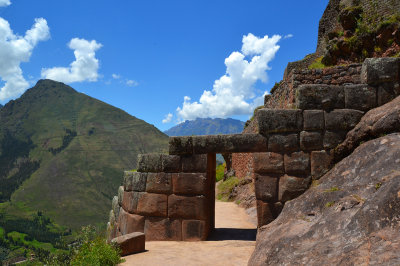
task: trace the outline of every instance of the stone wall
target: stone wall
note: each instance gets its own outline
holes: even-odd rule
[[[147,241],[158,240],[184,241],[205,240],[209,234],[211,226],[210,222],[214,211],[214,201],[213,197],[215,174],[213,180],[207,173],[207,155],[183,156],[152,154],[139,155],[138,162],[138,172],[124,171],[124,181],[118,192],[118,196],[113,198],[108,227],[109,239],[134,232],[144,232]]]
[[[400,58],[382,58],[380,59],[366,59],[361,68],[361,75],[357,76],[360,66],[356,65],[332,69],[328,72],[314,73],[309,77],[306,72],[297,73],[297,80],[306,81],[298,85],[295,96],[294,109],[258,109],[249,131],[258,131],[254,133],[223,135],[170,137],[169,155],[156,154],[140,155],[138,162],[138,172],[125,172],[124,181],[118,192],[118,197],[114,197],[108,225],[109,239],[136,231],[145,232],[147,240],[205,240],[214,227],[215,211],[215,153],[248,153],[251,157],[251,164],[248,169],[252,174],[255,184],[255,194],[257,201],[257,215],[259,227],[272,221],[278,216],[286,202],[297,197],[309,188],[313,180],[317,180],[331,168],[333,160],[333,151],[344,139],[348,131],[354,128],[368,110],[384,104],[400,95]],[[338,82],[347,75],[352,79]],[[318,81],[322,81],[317,84],[304,84]],[[324,83],[326,75],[330,77]]]
[[[342,28],[341,27],[338,18],[341,10],[348,7],[359,5],[362,7],[364,15],[370,22],[377,24],[382,21],[393,15],[400,13],[400,2],[397,0],[330,0],[327,7],[324,12],[319,22],[318,39],[316,53],[320,55],[323,55],[326,49],[327,43],[327,37],[329,33]]]
[[[274,90],[273,94],[267,95],[266,94],[264,106],[267,108],[276,109],[290,109],[295,107],[295,98],[297,89],[300,85],[307,84],[320,84],[333,85],[356,84],[360,84],[361,64],[352,64],[348,65],[331,67],[322,69],[311,69],[313,70],[305,69],[302,70],[298,69],[293,69],[281,83],[279,87]]]

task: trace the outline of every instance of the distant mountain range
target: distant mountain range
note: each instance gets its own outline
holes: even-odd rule
[[[42,211],[58,224],[74,229],[86,224],[105,223],[110,207],[111,199],[122,182],[123,170],[135,169],[138,153],[167,152],[168,137],[153,126],[119,109],[81,93],[62,83],[49,80],[40,80],[35,86],[27,91],[18,99],[10,102],[0,109],[0,218],[12,215],[26,217],[31,213]]]
[[[242,133],[245,123],[245,122],[238,120],[230,118],[225,119],[217,118],[213,119],[209,118],[198,118],[194,120],[187,120],[184,122],[167,130],[163,132],[169,136],[179,136],[202,135],[225,134]]]

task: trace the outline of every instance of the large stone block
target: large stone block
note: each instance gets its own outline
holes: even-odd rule
[[[318,179],[321,177],[330,170],[332,166],[333,156],[328,152],[323,150],[321,151],[315,151],[311,152],[311,173],[312,179]]]
[[[268,143],[268,150],[272,152],[287,153],[297,151],[300,149],[299,146],[299,139],[298,134],[272,134],[274,135],[270,135]]]
[[[208,235],[208,231],[207,229],[206,222],[201,220],[183,220],[182,223],[182,240],[185,241],[197,241],[206,240]]]
[[[118,221],[119,226],[119,230],[122,235],[124,235],[135,232],[144,232],[144,228],[145,218],[142,216],[134,214],[131,214],[121,209]]]
[[[323,136],[321,132],[302,131],[300,134],[300,146],[301,150],[306,151],[317,150],[321,150],[323,147]]]
[[[284,172],[283,161],[283,155],[278,153],[269,152],[265,152],[263,153],[254,153],[252,154],[253,158],[253,171],[256,173],[268,173],[281,174]]]
[[[311,154],[300,151],[302,152],[294,152],[290,154],[285,154],[284,157],[285,173],[295,175],[306,176],[310,174],[310,155]]]
[[[330,112],[325,112],[325,126],[326,130],[338,131],[339,130],[350,130],[356,126],[357,124],[361,119],[364,114],[364,112],[356,110],[350,109],[337,109],[339,110],[334,110]]]
[[[376,95],[377,95],[376,89],[374,87],[363,84],[357,85],[348,85],[344,87],[345,93],[345,108],[359,110],[363,111],[367,111],[375,107],[376,107],[377,101]]]
[[[183,156],[181,157],[182,167],[182,171],[185,172],[198,173],[202,173],[206,172],[207,168],[207,155],[205,154],[201,154],[199,155],[193,155]]]
[[[123,194],[122,207],[124,210],[130,213],[137,213],[137,207],[139,199],[146,193],[142,192],[138,192],[130,191],[131,192],[125,191]]]
[[[248,152],[260,152],[267,151],[267,139],[263,136],[259,134],[253,134],[247,133],[245,134],[238,134],[224,135],[227,136],[223,139],[224,143],[224,151],[221,151],[221,153],[225,153]]]
[[[305,110],[303,111],[304,125],[304,130],[323,130],[324,128],[324,111],[320,110]]]
[[[137,172],[167,172],[169,173],[174,172],[179,172],[181,168],[180,156],[163,154],[152,153],[150,154],[138,154],[138,167]]]
[[[116,220],[117,219],[119,215],[119,212],[120,206],[118,202],[118,196],[114,196],[112,200],[112,209],[114,212]]]
[[[176,194],[181,194],[196,195],[207,194],[208,191],[206,174],[204,173],[177,173],[172,175],[173,193]]]
[[[303,121],[302,110],[286,109],[282,110],[274,109],[259,109],[256,114],[258,123],[259,131],[262,135],[267,135],[270,133],[293,132],[297,132],[302,130],[303,126]]]
[[[345,131],[325,131],[324,135],[323,144],[324,149],[328,150],[329,149],[333,149],[338,145],[343,142],[346,136],[347,132]]]
[[[167,218],[154,217],[150,217],[146,219],[144,232],[145,232],[147,241],[182,241],[182,225],[180,220],[176,220]]]
[[[125,192],[126,191],[133,191],[144,192],[146,188],[146,185],[147,173],[143,173],[130,171],[125,171],[124,174],[124,181],[123,183]]]
[[[269,223],[276,219],[282,210],[283,206],[283,204],[279,202],[271,203],[264,202],[258,199],[256,203],[257,207],[257,217],[258,227],[260,227]]]
[[[168,196],[163,194],[145,193],[139,198],[137,206],[137,213],[142,215],[149,216],[153,216],[166,217],[167,215],[167,206],[168,206],[167,202]]]
[[[361,73],[361,82],[372,85],[376,85],[380,83],[386,82],[390,82],[399,81],[400,73],[400,58],[393,58],[387,57],[385,58],[367,58],[364,62],[362,66]]]
[[[140,172],[161,172],[162,170],[162,165],[161,154],[156,153],[152,153],[150,154],[139,154],[138,157],[138,162],[137,171]]]
[[[327,110],[342,108],[345,106],[344,101],[344,92],[343,87],[339,86],[329,85],[319,85],[312,84],[308,85],[300,85],[296,92],[296,104],[297,108],[304,110],[320,109]]]
[[[170,137],[169,140],[169,154],[174,155],[182,155],[193,154],[193,141],[191,136],[186,136],[184,137]]]
[[[113,238],[114,240],[114,238],[118,236],[116,235],[120,232],[119,231],[118,227],[116,223],[112,224],[109,221],[107,224],[106,235],[107,239],[107,243],[110,243]]]
[[[285,202],[289,200],[293,199],[297,197],[307,190],[310,185],[311,179],[311,177],[306,178],[302,178],[286,175],[285,175],[280,178],[279,183],[279,201],[281,202]]]
[[[110,224],[115,224],[116,222],[116,218],[113,210],[110,210],[109,216],[109,220]]]
[[[169,155],[163,154],[161,155],[162,167],[162,171],[167,173],[171,173],[178,172],[181,170],[181,157],[176,155]]]
[[[219,153],[246,152],[267,151],[267,141],[263,135],[257,134],[227,134],[225,135],[214,135],[196,136],[192,136],[193,148],[193,153],[196,154]]]
[[[159,172],[161,173],[148,173],[147,178],[146,188],[146,192],[152,193],[167,194],[171,194],[172,192],[172,175],[173,174],[169,173]]]
[[[122,205],[123,198],[124,192],[124,188],[123,186],[119,186],[118,191],[118,202],[121,207]]]
[[[168,217],[173,218],[191,219],[206,220],[209,213],[207,209],[207,199],[203,196],[180,196],[172,194],[168,198]]]
[[[111,242],[119,246],[119,247],[121,251],[121,256],[125,256],[136,253],[145,251],[145,234],[140,232],[135,232],[133,233],[132,233],[114,238]]]
[[[393,82],[395,83],[385,83],[377,85],[378,97],[378,98],[377,102],[378,106],[384,105],[384,104],[389,102],[395,98],[399,95],[400,95],[400,84],[397,82]]]
[[[278,191],[278,183],[279,179],[278,177],[263,175],[256,174],[255,177],[255,191],[256,197],[257,199],[269,202],[273,202],[277,201]]]
[[[204,135],[202,136],[192,136],[193,142],[193,154],[198,154],[217,153],[225,150],[224,145],[224,140],[223,142],[224,135]]]

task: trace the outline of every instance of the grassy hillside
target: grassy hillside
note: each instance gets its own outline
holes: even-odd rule
[[[110,208],[111,198],[121,183],[123,170],[136,168],[137,153],[162,152],[167,150],[168,137],[153,126],[119,109],[77,92],[69,86],[49,80],[41,80],[17,100],[9,102],[0,111],[0,193],[0,213],[15,217],[27,217],[40,211],[60,225],[75,229],[83,225],[105,222]]]

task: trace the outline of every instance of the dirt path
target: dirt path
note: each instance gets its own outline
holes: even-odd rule
[[[146,252],[124,257],[125,261],[122,265],[160,265],[164,266],[171,265],[219,265],[223,266],[230,265],[246,265],[249,258],[254,249],[256,232],[256,225],[250,222],[250,220],[244,209],[231,202],[220,202],[216,201],[216,231],[210,236],[209,241],[193,242],[158,241],[146,242]]]

